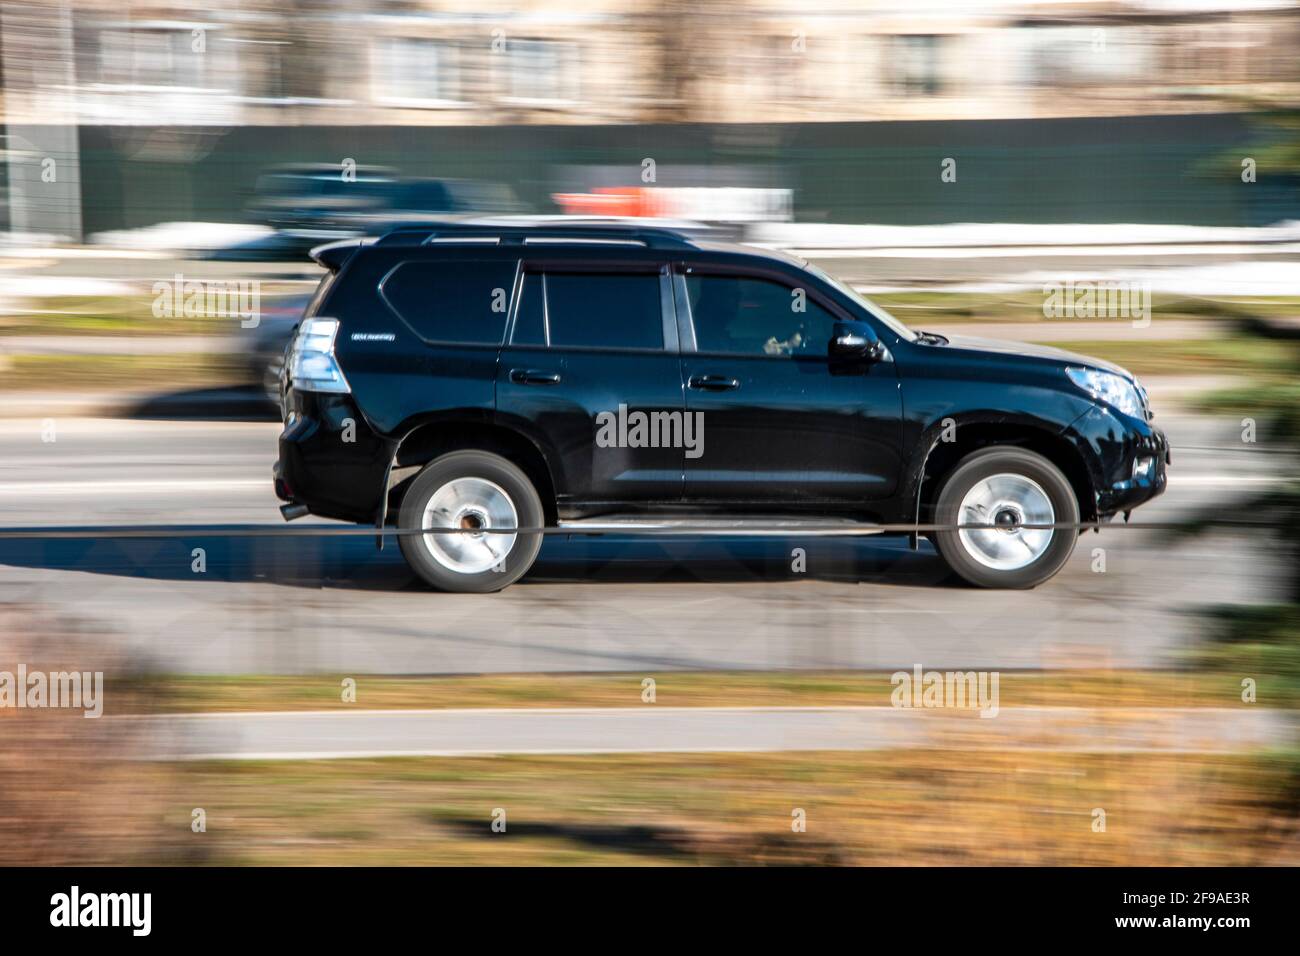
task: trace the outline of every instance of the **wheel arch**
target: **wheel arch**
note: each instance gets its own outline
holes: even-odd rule
[[[526,436],[506,426],[480,421],[440,420],[418,424],[405,433],[398,443],[389,471],[382,524],[389,523],[390,517],[396,515],[410,482],[424,465],[449,452],[465,450],[477,450],[497,454],[519,467],[534,485],[542,502],[547,524],[554,525],[558,519],[555,485],[550,465],[540,448]]]
[[[956,423],[952,431],[952,440],[945,441],[943,424],[936,425],[925,438],[924,446],[928,449],[920,466],[919,478],[915,487],[915,513],[920,524],[932,519],[942,481],[963,458],[979,449],[998,445],[1023,448],[1041,455],[1062,471],[1075,494],[1079,507],[1080,521],[1091,521],[1097,519],[1096,486],[1089,464],[1078,447],[1066,434],[1037,423],[1014,421],[995,421],[976,420]]]

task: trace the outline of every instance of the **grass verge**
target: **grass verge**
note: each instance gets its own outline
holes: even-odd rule
[[[1049,342],[1044,344],[1113,362],[1140,376],[1203,374],[1235,374],[1267,371],[1277,360],[1277,351],[1251,339],[1226,335],[1217,339],[1133,341],[1094,340]]]
[[[945,324],[992,322],[1043,322],[1045,296],[1039,288],[1001,293],[952,292],[943,290],[876,294],[868,291],[870,298],[910,325]],[[1151,314],[1154,321],[1213,319],[1221,320],[1247,316],[1282,317],[1300,314],[1300,296],[1249,297],[1245,296],[1203,297],[1155,293],[1151,298]]]
[[[887,706],[893,689],[888,672],[760,672],[744,671],[591,674],[526,674],[404,677],[356,675],[356,703],[342,702],[343,675],[297,676],[174,676],[156,679],[152,686],[178,712],[222,712],[424,708],[643,707],[643,680],[653,677],[656,706]],[[1082,671],[1039,674],[1005,672],[1000,676],[1000,706],[1179,707],[1224,707],[1241,705],[1239,675],[1228,673]],[[1255,674],[1262,706],[1294,706],[1298,701],[1276,697],[1268,678]]]
[[[264,865],[503,865],[842,864],[865,865],[1256,865],[1300,862],[1291,798],[1296,764],[1288,757],[1109,756],[912,751],[900,752],[435,759],[187,765],[180,783],[182,805],[167,823],[188,830],[192,806],[205,808],[208,831],[189,837],[213,863]],[[504,813],[505,833],[492,832],[492,820]],[[807,830],[795,832],[796,811],[802,811]]]
[[[238,356],[197,352],[176,354],[126,355],[19,355],[0,356],[0,375],[5,389],[10,391],[66,389],[74,391],[121,390],[136,391],[167,387],[186,388],[214,387],[242,381],[247,375]]]

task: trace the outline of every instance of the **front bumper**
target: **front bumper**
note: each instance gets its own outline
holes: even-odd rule
[[[1095,517],[1103,518],[1131,510],[1163,493],[1166,488],[1172,457],[1170,445],[1164,432],[1147,423],[1121,416],[1101,406],[1096,406],[1079,418],[1068,430],[1068,434],[1085,460],[1094,494]],[[1136,466],[1142,460],[1150,460],[1149,470],[1143,475]]]
[[[1109,515],[1130,510],[1162,494],[1167,487],[1167,470],[1171,463],[1171,453],[1167,438],[1160,429],[1152,429],[1151,435],[1134,443],[1133,451],[1120,462],[1121,473],[1127,463],[1130,477],[1115,481],[1098,493],[1097,506],[1099,515]],[[1150,470],[1144,475],[1135,474],[1136,465],[1144,459],[1151,459]]]

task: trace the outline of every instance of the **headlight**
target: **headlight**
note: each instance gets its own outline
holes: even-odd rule
[[[1129,416],[1145,420],[1145,413],[1140,395],[1134,384],[1120,375],[1091,368],[1081,368],[1071,367],[1066,369],[1067,374],[1073,383],[1094,398],[1110,405]]]

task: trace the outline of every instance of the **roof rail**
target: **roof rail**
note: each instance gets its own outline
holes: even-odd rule
[[[467,242],[506,245],[557,243],[603,243],[636,244],[655,249],[691,249],[697,247],[688,236],[672,229],[644,226],[633,223],[580,222],[493,225],[481,223],[446,222],[397,227],[383,234],[375,244],[382,246],[414,246],[462,240]]]

